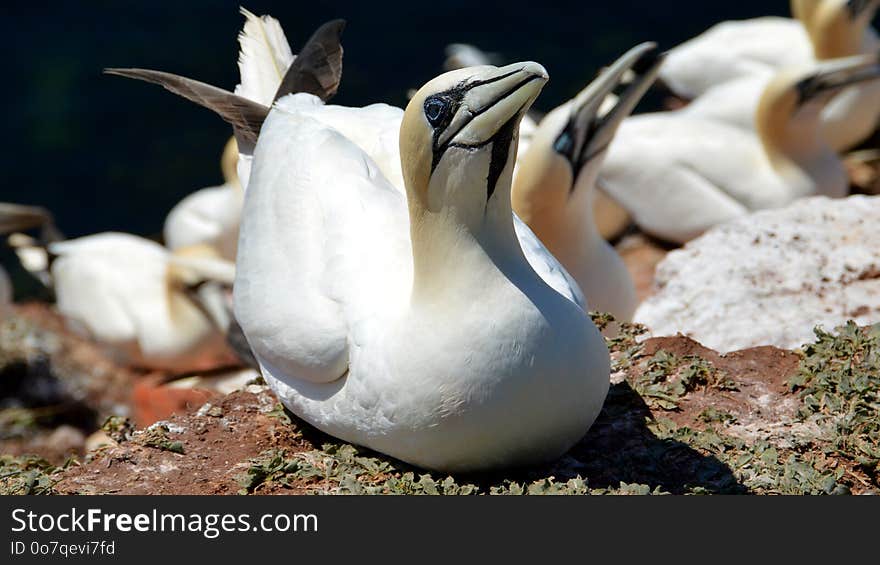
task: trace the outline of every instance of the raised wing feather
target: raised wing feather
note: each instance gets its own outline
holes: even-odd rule
[[[268,114],[269,108],[261,104],[214,86],[198,81],[170,73],[145,69],[129,68],[111,68],[103,70],[105,73],[144,81],[159,85],[167,90],[215,112],[233,126],[240,147],[255,144],[262,125]]]
[[[345,27],[345,20],[337,19],[324,24],[315,31],[288,69],[276,91],[273,100],[290,93],[301,92],[312,94],[326,101],[336,94],[341,80],[343,51],[341,43],[341,35]]]

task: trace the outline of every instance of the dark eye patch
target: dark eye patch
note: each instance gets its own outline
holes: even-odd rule
[[[425,115],[431,125],[435,128],[442,124],[449,111],[450,106],[450,102],[444,98],[439,96],[433,96],[425,100],[424,107]]]

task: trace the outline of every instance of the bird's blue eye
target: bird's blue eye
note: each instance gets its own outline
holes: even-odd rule
[[[430,98],[425,101],[424,110],[426,116],[431,125],[436,127],[443,119],[446,113],[448,105],[446,101],[440,98]]]
[[[573,147],[573,141],[569,133],[566,131],[559,136],[555,142],[554,146],[554,150],[558,153],[564,155],[568,155],[572,153]]]

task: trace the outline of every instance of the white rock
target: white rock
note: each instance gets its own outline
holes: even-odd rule
[[[814,341],[813,327],[819,326],[831,330],[851,319],[862,326],[880,322],[880,197],[854,196],[836,200],[820,197],[801,200],[788,208],[763,211],[714,228],[682,249],[670,253],[658,267],[655,279],[655,294],[642,304],[635,315],[635,321],[648,326],[654,336],[684,334],[722,353],[760,345],[771,345],[792,349]]]

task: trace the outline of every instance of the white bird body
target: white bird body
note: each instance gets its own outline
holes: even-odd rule
[[[601,173],[606,187],[612,197],[630,211],[638,225],[648,233],[666,240],[684,242],[698,235],[711,226],[747,213],[750,208],[774,207],[784,204],[790,197],[789,189],[774,172],[758,139],[754,136],[733,127],[708,120],[699,120],[661,114],[637,116],[625,121],[618,132],[617,141],[612,144]]]
[[[698,119],[708,119],[735,126],[747,132],[755,132],[755,123],[757,108],[764,91],[772,80],[774,76],[761,74],[743,77],[720,84],[710,89],[684,107],[673,112]]]
[[[640,227],[658,237],[680,243],[688,241],[709,227],[755,210],[784,206],[801,197],[815,195],[842,197],[848,193],[848,177],[842,161],[823,137],[821,117],[825,105],[844,89],[877,79],[880,75],[877,54],[820,63],[810,70],[790,70],[779,73],[763,92],[756,114],[756,132],[682,112],[673,112],[639,115],[625,121],[612,144],[601,173],[603,184],[613,198],[629,210]]]
[[[196,191],[179,202],[167,216],[164,229],[164,240],[167,247],[172,250],[198,245],[207,245],[216,250],[221,257],[231,261],[235,260],[241,212],[245,193],[237,182],[229,182],[221,186],[207,188]]]
[[[411,102],[399,133],[406,195],[385,176],[369,154],[335,129],[296,108],[298,95],[280,100],[261,129],[243,217],[235,295],[236,314],[268,382],[288,408],[323,431],[424,467],[448,471],[469,471],[548,460],[561,454],[582,436],[600,410],[608,385],[608,358],[602,337],[580,308],[549,287],[531,268],[516,237],[509,197],[514,151],[505,156],[494,197],[485,171],[495,159],[486,148],[471,152],[450,146],[430,170],[430,129],[421,107],[430,90],[475,76],[499,76],[507,69],[513,77],[469,88],[465,102],[486,104],[488,96],[518,77],[542,77],[543,69],[531,63],[519,67],[467,69],[433,80]],[[453,134],[462,144],[506,119],[498,113],[516,111],[514,104],[530,104],[539,90],[531,78]]]
[[[218,362],[229,358],[224,337],[200,308],[185,295],[175,274],[175,257],[159,244],[133,235],[109,232],[51,244],[48,250],[57,257],[51,267],[58,309],[72,328],[101,344],[120,361],[144,367],[178,371],[199,370],[217,366]],[[209,267],[231,282],[235,267],[223,261],[217,261]]]
[[[813,61],[813,50],[809,34],[800,21],[791,18],[771,17],[763,17],[748,20],[728,21],[717,24],[702,34],[670,50],[660,72],[660,77],[675,94],[691,99],[701,96],[712,88],[727,82],[747,77],[771,77],[782,68],[802,66]]]

